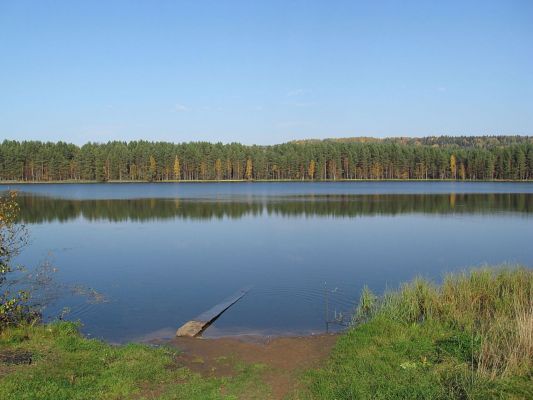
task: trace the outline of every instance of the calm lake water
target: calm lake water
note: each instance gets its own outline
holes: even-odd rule
[[[220,317],[204,336],[214,336],[239,333],[280,334],[306,334],[324,332],[326,290],[330,312],[348,312],[353,306],[364,284],[379,293],[419,274],[438,281],[445,273],[483,264],[512,263],[533,266],[533,183],[379,182],[350,183],[272,183],[0,185],[0,191],[15,188],[21,191],[22,220],[29,226],[31,243],[19,260],[30,267],[48,258],[58,268],[57,279],[69,285],[81,284],[105,295],[107,302],[94,304],[76,296],[65,295],[45,311],[48,317],[56,316],[63,307],[71,307],[70,319],[81,319],[86,334],[117,342],[172,336],[177,327],[246,285],[254,286],[248,295]]]

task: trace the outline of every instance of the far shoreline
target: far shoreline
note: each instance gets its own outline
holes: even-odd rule
[[[357,182],[427,182],[486,183],[533,183],[533,179],[527,180],[500,179],[484,180],[480,179],[474,180],[444,179],[335,179],[316,180],[276,179],[251,179],[231,180],[159,180],[155,181],[145,180],[111,180],[107,181],[87,180],[67,180],[45,181],[14,181],[8,180],[4,181],[0,181],[0,185],[8,185],[12,184],[21,185],[52,184],[135,184],[143,183],[156,184],[184,183],[192,183],[196,184],[209,183],[334,183],[338,182],[342,183]]]

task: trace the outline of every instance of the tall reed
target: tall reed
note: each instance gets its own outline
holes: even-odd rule
[[[379,299],[367,288],[362,291],[360,305],[354,319],[369,318],[381,316],[408,323],[414,323],[431,320],[446,324],[467,333],[472,336],[472,342],[480,343],[479,348],[473,351],[471,363],[478,373],[492,378],[516,374],[521,375],[526,374],[533,369],[533,270],[522,267],[505,266],[496,268],[486,267],[447,275],[440,286],[421,278],[417,278],[412,282],[403,285],[396,291],[389,292]]]

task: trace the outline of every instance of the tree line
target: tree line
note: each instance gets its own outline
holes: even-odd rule
[[[40,182],[53,181],[135,181],[248,180],[332,180],[355,179],[448,179],[471,180],[533,180],[533,138],[526,136],[498,136],[454,137],[443,137],[375,139],[371,138],[331,139],[318,141],[308,140],[268,146],[200,142],[178,143],[141,141],[96,143],[89,143],[79,146],[70,143],[4,140],[0,145],[0,180]]]

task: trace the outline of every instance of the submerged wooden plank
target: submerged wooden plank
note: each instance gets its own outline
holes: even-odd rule
[[[225,311],[243,297],[250,289],[250,287],[245,287],[208,310],[202,313],[190,321],[181,326],[176,332],[176,336],[183,336],[194,337],[198,336],[216,319]]]
[[[195,337],[199,335],[205,328],[207,323],[198,321],[191,320],[186,323],[177,330],[176,335],[176,336],[181,337],[185,336],[188,337]]]

